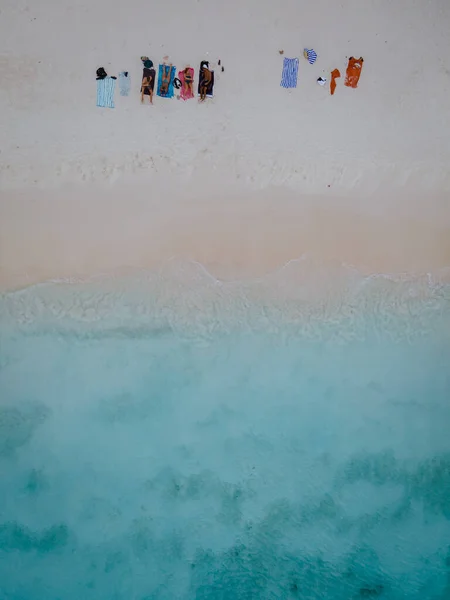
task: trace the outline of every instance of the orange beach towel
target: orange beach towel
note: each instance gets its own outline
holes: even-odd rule
[[[353,57],[350,57],[346,73],[345,85],[348,87],[357,88],[363,65],[364,60],[361,56],[358,60]]]
[[[334,69],[331,73],[330,90],[331,95],[335,95],[334,94],[336,87],[336,79],[341,77],[340,71],[338,69]]]

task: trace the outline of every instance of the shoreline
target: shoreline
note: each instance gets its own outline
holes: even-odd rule
[[[169,333],[175,333],[192,342],[206,343],[218,335],[261,333],[278,336],[297,334],[340,344],[369,338],[374,331],[387,333],[391,342],[434,335],[445,340],[449,339],[450,268],[435,274],[425,273],[414,276],[406,274],[364,274],[347,265],[329,267],[306,257],[290,262],[266,276],[237,280],[219,280],[200,263],[172,261],[156,271],[138,271],[93,277],[88,280],[64,280],[50,281],[0,294],[1,331],[6,335],[18,326],[22,332],[66,334],[96,339],[106,336],[130,337],[165,336]]]
[[[387,199],[354,200],[330,197],[304,196],[282,189],[233,193],[225,191],[221,197],[196,198],[185,194],[175,197],[158,197],[155,189],[149,198],[141,188],[131,190],[120,186],[109,189],[81,187],[70,190],[25,192],[5,195],[1,204],[0,243],[0,290],[7,291],[51,280],[86,279],[107,273],[113,275],[141,270],[154,271],[172,260],[199,262],[215,277],[226,280],[258,277],[269,274],[302,256],[309,256],[320,265],[350,265],[365,275],[409,273],[413,275],[439,271],[450,266],[450,222],[444,196],[427,200],[427,207],[415,210],[406,197],[388,205]]]
[[[180,279],[183,272],[195,271],[204,273],[204,281],[209,279],[210,283],[225,286],[241,285],[248,286],[269,283],[291,268],[295,271],[295,265],[300,265],[304,262],[308,265],[302,275],[303,279],[302,283],[316,274],[319,281],[326,271],[336,283],[341,282],[345,275],[352,274],[361,281],[367,281],[379,279],[396,283],[416,283],[426,280],[430,288],[436,286],[450,284],[450,266],[445,266],[433,269],[418,271],[376,271],[365,268],[358,268],[353,264],[330,262],[319,262],[315,257],[304,255],[279,265],[272,270],[258,273],[246,271],[234,272],[220,265],[214,272],[214,265],[206,265],[195,260],[184,260],[174,257],[153,268],[122,268],[90,274],[53,278],[24,282],[20,285],[0,288],[0,294],[7,295],[29,291],[42,286],[95,286],[108,285],[130,281],[147,281],[156,277],[168,283]]]

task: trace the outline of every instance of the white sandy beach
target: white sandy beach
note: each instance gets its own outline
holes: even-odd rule
[[[325,261],[346,262],[368,271],[429,271],[450,265],[450,37],[450,5],[445,0],[411,1],[407,7],[384,0],[330,2],[260,2],[228,3],[195,1],[158,3],[135,0],[116,5],[99,0],[89,3],[45,0],[37,5],[8,1],[2,7],[0,26],[0,127],[1,131],[0,284],[3,289],[60,277],[83,276],[129,268],[151,268],[173,257],[200,261],[219,276],[266,272],[306,253]],[[154,106],[140,104],[141,55],[148,55],[157,66],[165,56],[179,69],[209,60],[216,73],[215,97],[203,103],[155,97]],[[130,97],[121,97],[117,88],[115,109],[97,108],[95,70],[102,65],[111,76],[129,70],[132,84]],[[283,57],[300,57],[297,89],[287,90],[280,87]],[[349,56],[365,57],[358,89],[344,87],[345,70]],[[315,82],[319,76],[326,77],[337,67],[341,73],[334,96]],[[318,61],[312,66],[302,56],[304,47],[316,49]]]

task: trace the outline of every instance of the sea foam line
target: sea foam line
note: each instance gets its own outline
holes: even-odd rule
[[[315,262],[310,254],[305,253],[299,257],[291,259],[285,263],[261,276],[230,279],[220,279],[204,264],[195,260],[184,260],[174,256],[163,262],[160,266],[153,269],[134,268],[100,272],[92,275],[82,276],[70,276],[53,278],[4,292],[0,296],[15,296],[49,286],[94,284],[124,280],[130,277],[135,281],[148,280],[156,276],[161,277],[179,279],[182,271],[194,266],[213,284],[219,286],[250,285],[254,284],[267,283],[276,276],[284,274],[291,267],[308,264],[311,271],[308,276],[314,275],[314,270],[319,271],[325,267],[335,274],[342,273],[351,274],[360,280],[360,285],[364,285],[372,280],[383,279],[398,283],[414,283],[426,278],[428,287],[433,288],[450,285],[450,267],[442,267],[434,271],[410,272],[406,271],[396,272],[377,272],[369,273],[370,269],[363,269],[349,263],[343,262],[332,266],[325,262]],[[177,267],[177,274],[170,268],[173,264]]]

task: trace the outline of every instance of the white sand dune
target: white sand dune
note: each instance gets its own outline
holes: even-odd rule
[[[228,3],[210,1],[109,3],[98,0],[89,3],[45,0],[37,5],[7,0],[2,6],[0,25],[0,126],[1,132],[0,283],[3,288],[60,276],[87,274],[124,267],[151,267],[173,256],[198,260],[222,272],[264,272],[308,251],[327,260],[346,261],[371,270],[428,270],[450,264],[450,58],[450,5],[446,0],[412,1],[406,7],[386,0],[329,2],[255,1]],[[146,54],[157,64],[166,56],[179,69],[189,64],[197,70],[201,59],[209,59],[216,72],[215,98],[204,103],[156,98],[154,106],[140,104],[141,55]],[[95,70],[103,65],[111,76],[128,69],[133,84],[129,98],[116,95],[116,109],[97,109]],[[279,87],[283,57],[300,57],[298,88],[289,91]],[[353,90],[343,85],[348,56],[365,57],[359,88]],[[342,72],[334,96],[315,82],[319,76],[328,77],[334,67]],[[315,48],[320,58],[311,66],[302,57],[303,47]],[[225,71],[216,65],[220,58]]]

